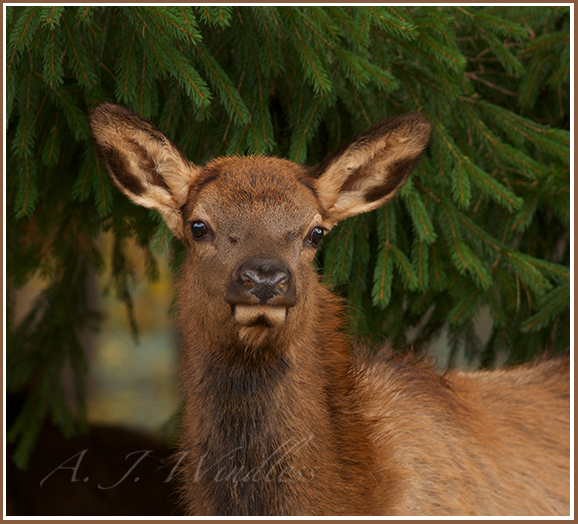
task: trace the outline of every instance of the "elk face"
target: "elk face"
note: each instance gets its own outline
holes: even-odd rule
[[[223,158],[209,163],[200,173],[197,182],[191,186],[188,199],[183,208],[183,234],[190,251],[188,274],[194,275],[196,293],[201,294],[213,318],[218,318],[222,327],[232,323],[231,329],[244,339],[251,340],[267,331],[281,326],[292,317],[292,309],[300,307],[315,276],[312,263],[317,247],[328,229],[313,191],[307,184],[305,170],[290,162],[274,158],[249,157],[245,158]]]
[[[169,139],[149,121],[120,106],[104,103],[91,113],[91,125],[95,141],[108,170],[118,187],[136,203],[159,211],[174,234],[189,246],[189,259],[180,281],[182,322],[187,322],[187,315],[197,323],[199,336],[208,334],[223,345],[238,339],[257,346],[273,334],[288,337],[316,311],[311,301],[317,281],[312,262],[315,252],[324,234],[342,219],[380,207],[396,193],[416,164],[428,141],[430,127],[422,116],[409,114],[395,117],[375,125],[315,168],[307,169],[285,160],[263,157],[223,158],[212,161],[202,168],[190,163]]]

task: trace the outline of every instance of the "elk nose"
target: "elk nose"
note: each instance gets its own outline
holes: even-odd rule
[[[289,307],[294,306],[296,297],[294,278],[288,267],[278,260],[255,259],[243,262],[233,273],[228,292],[225,300],[231,304],[264,304]]]

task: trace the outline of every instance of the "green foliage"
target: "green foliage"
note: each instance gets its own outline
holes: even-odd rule
[[[217,7],[213,6],[58,7],[8,6],[6,10],[7,226],[8,315],[7,336],[8,390],[26,393],[28,401],[10,432],[20,464],[25,464],[43,418],[48,418],[69,433],[82,426],[85,364],[81,341],[82,331],[99,323],[87,299],[87,281],[92,273],[107,271],[111,288],[126,305],[136,334],[131,297],[132,270],[126,256],[126,242],[132,236],[145,254],[149,278],[158,276],[157,255],[169,251],[177,265],[183,253],[157,214],[134,206],[114,190],[92,146],[87,118],[90,108],[104,101],[120,102],[154,121],[197,164],[222,154],[274,154],[313,166],[331,149],[387,116],[411,111],[423,113],[433,125],[431,143],[418,168],[396,198],[383,209],[341,223],[323,243],[317,260],[328,281],[349,300],[352,329],[375,339],[386,335],[398,349],[407,346],[410,327],[415,351],[422,351],[445,330],[448,335],[452,359],[460,352],[488,367],[505,351],[511,362],[526,361],[545,351],[560,351],[569,345],[570,178],[570,11],[568,7],[505,6],[387,7]],[[28,315],[16,326],[12,316],[14,291],[36,275],[45,280],[45,288]],[[71,367],[75,385],[76,408],[66,405],[60,376],[65,366]],[[479,312],[488,311],[494,323],[487,343],[480,340],[473,329]],[[96,242],[102,231],[112,231],[114,243],[110,260],[103,260]]]

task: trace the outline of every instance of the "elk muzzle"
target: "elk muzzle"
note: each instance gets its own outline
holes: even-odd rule
[[[293,307],[296,302],[296,293],[295,278],[285,263],[275,259],[259,258],[245,260],[232,273],[225,298],[226,302],[231,305],[233,316],[239,323],[245,326],[258,326],[271,327],[282,324],[285,320],[288,308]]]

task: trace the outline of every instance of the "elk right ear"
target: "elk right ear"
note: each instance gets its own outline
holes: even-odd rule
[[[116,184],[133,202],[142,206],[158,210],[173,233],[180,238],[184,237],[181,213],[180,209],[186,201],[190,187],[198,177],[200,168],[189,162],[172,141],[154,125],[137,114],[121,106],[106,103],[99,106],[91,112],[90,123],[97,148],[103,159],[109,173]]]
[[[326,221],[331,226],[343,219],[378,208],[395,195],[416,165],[429,140],[430,125],[421,114],[406,114],[391,118],[375,125],[348,144],[339,149],[321,164],[310,171],[317,194],[324,211]]]

